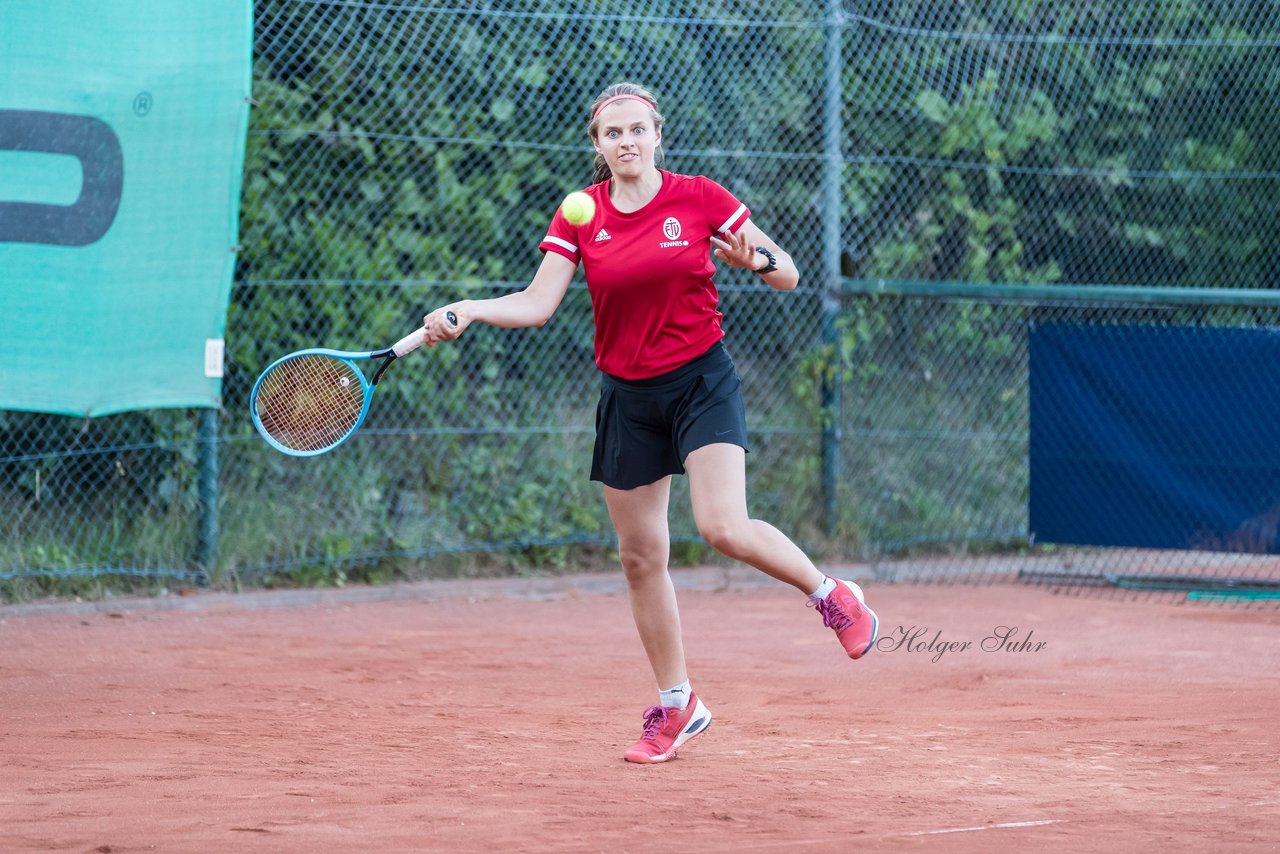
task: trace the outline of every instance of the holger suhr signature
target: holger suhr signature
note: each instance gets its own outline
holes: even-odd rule
[[[931,661],[937,664],[947,653],[961,653],[974,649],[974,641],[946,640],[941,629],[934,631],[927,627],[911,626],[898,626],[889,633],[880,637],[875,644],[875,649],[880,652],[904,651],[914,653],[932,653]],[[1011,653],[1043,651],[1047,646],[1047,641],[1033,641],[1034,630],[1027,630],[1024,637],[1019,638],[1021,630],[1015,626],[998,626],[978,643],[978,649],[990,653],[1002,652]]]

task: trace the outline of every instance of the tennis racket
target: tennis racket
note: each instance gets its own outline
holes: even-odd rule
[[[387,349],[367,352],[354,352],[315,348],[297,351],[275,361],[264,370],[255,383],[251,396],[251,413],[255,428],[270,445],[288,455],[300,457],[314,456],[333,450],[352,436],[366,418],[376,386],[390,363],[424,345],[425,331],[419,328]],[[356,362],[380,358],[384,360],[369,380]],[[457,326],[457,317],[451,310],[445,316],[450,325]]]

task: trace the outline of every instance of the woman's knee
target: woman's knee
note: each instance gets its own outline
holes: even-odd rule
[[[627,582],[634,584],[642,582],[667,570],[670,549],[668,541],[630,542],[623,540],[619,545],[619,555]]]
[[[709,545],[727,556],[736,558],[744,552],[744,545],[747,535],[747,525],[746,520],[742,520],[723,518],[715,518],[699,521],[698,527],[700,535]]]

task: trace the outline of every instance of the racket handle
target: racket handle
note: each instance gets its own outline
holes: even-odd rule
[[[401,357],[421,347],[425,342],[425,329],[419,328],[394,344],[392,348],[397,357]],[[457,318],[454,312],[450,311],[445,314],[447,320],[451,326],[457,327]]]

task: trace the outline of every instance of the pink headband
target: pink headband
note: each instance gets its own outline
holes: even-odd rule
[[[598,117],[605,107],[615,102],[626,99],[632,99],[640,101],[650,108],[653,112],[657,111],[656,105],[651,102],[642,96],[634,94],[621,94],[609,98],[602,102],[593,115],[593,120]]]

